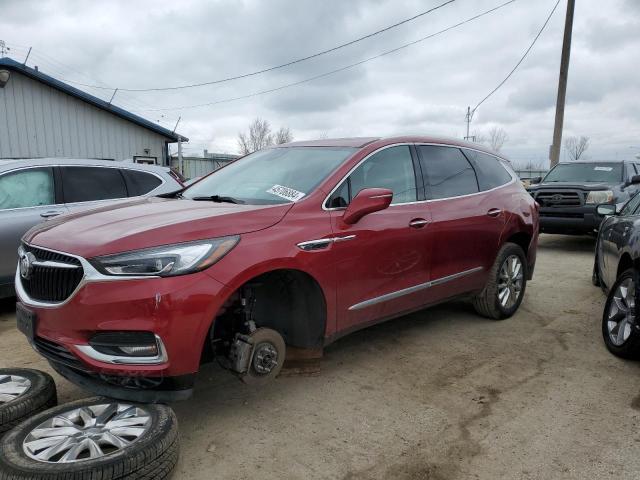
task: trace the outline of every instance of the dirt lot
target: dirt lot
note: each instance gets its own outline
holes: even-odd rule
[[[179,418],[182,437],[181,459],[174,478],[203,479],[382,479],[636,479],[640,477],[640,364],[618,360],[606,352],[601,338],[600,321],[604,297],[590,282],[593,242],[590,238],[542,237],[535,279],[529,285],[523,306],[514,318],[500,323],[477,318],[465,304],[446,305],[356,333],[328,347],[319,376],[282,377],[263,389],[251,389],[214,367],[202,371],[194,399],[174,405]],[[28,366],[51,371],[15,329],[9,305],[0,314],[0,366]],[[57,376],[61,402],[85,396],[79,389]]]

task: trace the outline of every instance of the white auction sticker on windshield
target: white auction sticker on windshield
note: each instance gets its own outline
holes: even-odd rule
[[[609,172],[613,170],[613,168],[611,167],[603,167],[597,166],[593,169],[596,171],[604,171]]]
[[[267,192],[293,202],[295,202],[299,200],[305,196],[305,193],[296,190],[292,188],[279,185],[275,185],[268,189]]]

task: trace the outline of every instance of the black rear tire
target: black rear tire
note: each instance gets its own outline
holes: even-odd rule
[[[0,460],[0,480],[81,480],[92,479],[109,480],[138,479],[161,480],[169,477],[177,462],[179,449],[178,428],[177,420],[172,410],[168,406],[157,404],[137,404],[130,402],[118,402],[130,406],[140,407],[150,419],[145,431],[134,441],[122,448],[98,458],[67,462],[63,462],[58,459],[52,462],[39,461],[26,454],[22,443],[33,430],[47,420],[75,409],[117,402],[111,399],[95,397],[65,404],[40,413],[23,422],[6,434],[2,441]]]
[[[11,381],[11,378],[20,377],[29,381],[29,387],[22,393],[11,400],[4,402],[0,401],[0,436],[25,419],[37,413],[57,405],[57,398],[56,387],[53,378],[48,374],[44,372],[32,369],[10,368],[2,368],[0,371],[0,380],[3,383]]]
[[[616,344],[612,338],[609,329],[609,321],[612,315],[612,309],[618,308],[614,306],[615,297],[619,295],[619,287],[625,282],[630,281],[633,286],[633,269],[628,269],[622,273],[613,285],[609,292],[603,313],[602,322],[602,331],[604,342],[608,350],[617,357],[628,359],[636,359],[640,358],[640,330],[637,326],[637,315],[634,314],[639,306],[635,306],[635,297],[634,300],[634,306],[632,315],[634,324],[630,325],[629,337],[620,344]]]
[[[524,297],[527,280],[527,264],[526,257],[522,249],[519,245],[508,242],[503,245],[498,254],[490,271],[487,283],[482,291],[473,300],[473,304],[477,313],[483,316],[491,319],[500,320],[511,317],[518,309]],[[522,271],[522,285],[518,297],[513,305],[503,306],[499,298],[499,286],[501,270],[506,261],[515,256],[520,260]]]

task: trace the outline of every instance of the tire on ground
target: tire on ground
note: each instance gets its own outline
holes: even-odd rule
[[[527,262],[524,252],[520,246],[516,244],[508,242],[503,245],[499,252],[489,273],[488,280],[484,288],[473,300],[473,306],[478,314],[491,319],[499,320],[511,317],[518,309],[524,297],[527,280]],[[509,309],[507,309],[500,304],[498,297],[498,285],[500,268],[505,260],[512,255],[518,255],[522,264],[523,272],[523,283],[520,295],[514,306]]]
[[[30,432],[48,419],[67,411],[87,406],[98,405],[118,401],[99,397],[94,397],[64,404],[41,413],[20,424],[5,435],[2,441],[0,460],[0,480],[84,480],[89,479],[112,480],[136,479],[149,480],[160,480],[169,478],[178,460],[179,450],[178,423],[173,411],[169,406],[158,404],[136,404],[132,402],[117,402],[123,404],[140,407],[148,413],[150,418],[146,431],[136,440],[124,448],[95,459],[83,459],[75,462],[59,463],[51,463],[35,460],[27,455],[23,447],[23,442]]]
[[[0,436],[25,419],[35,414],[52,407],[57,404],[57,398],[56,387],[53,378],[48,374],[44,372],[32,369],[10,368],[2,368],[0,371],[0,378],[6,382],[10,381],[6,376],[17,376],[28,380],[30,384],[26,390],[15,398],[11,400],[5,401],[0,400]]]
[[[620,284],[627,279],[633,277],[633,269],[628,269],[622,273],[614,283],[609,292],[603,313],[602,324],[602,331],[604,342],[608,350],[617,357],[628,359],[636,359],[640,358],[640,333],[636,327],[632,325],[629,338],[621,345],[615,345],[609,336],[608,323],[608,315],[611,304],[614,300],[614,296]]]

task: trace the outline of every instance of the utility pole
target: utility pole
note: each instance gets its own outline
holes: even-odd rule
[[[178,159],[179,171],[182,176],[184,173],[183,163],[182,148],[182,138],[178,133]],[[181,119],[180,115],[173,130],[174,134],[176,130],[179,123]]]
[[[470,136],[470,124],[472,120],[475,110],[471,112],[471,109],[469,105],[468,110],[466,116],[467,129],[466,130],[466,135],[464,139],[467,140],[472,139],[475,143],[475,136]]]
[[[555,122],[553,141],[550,151],[550,166],[553,167],[559,162],[562,140],[566,94],[571,47],[573,21],[575,6],[575,0],[568,0],[565,25],[561,62],[559,78],[559,82],[557,98]]]

